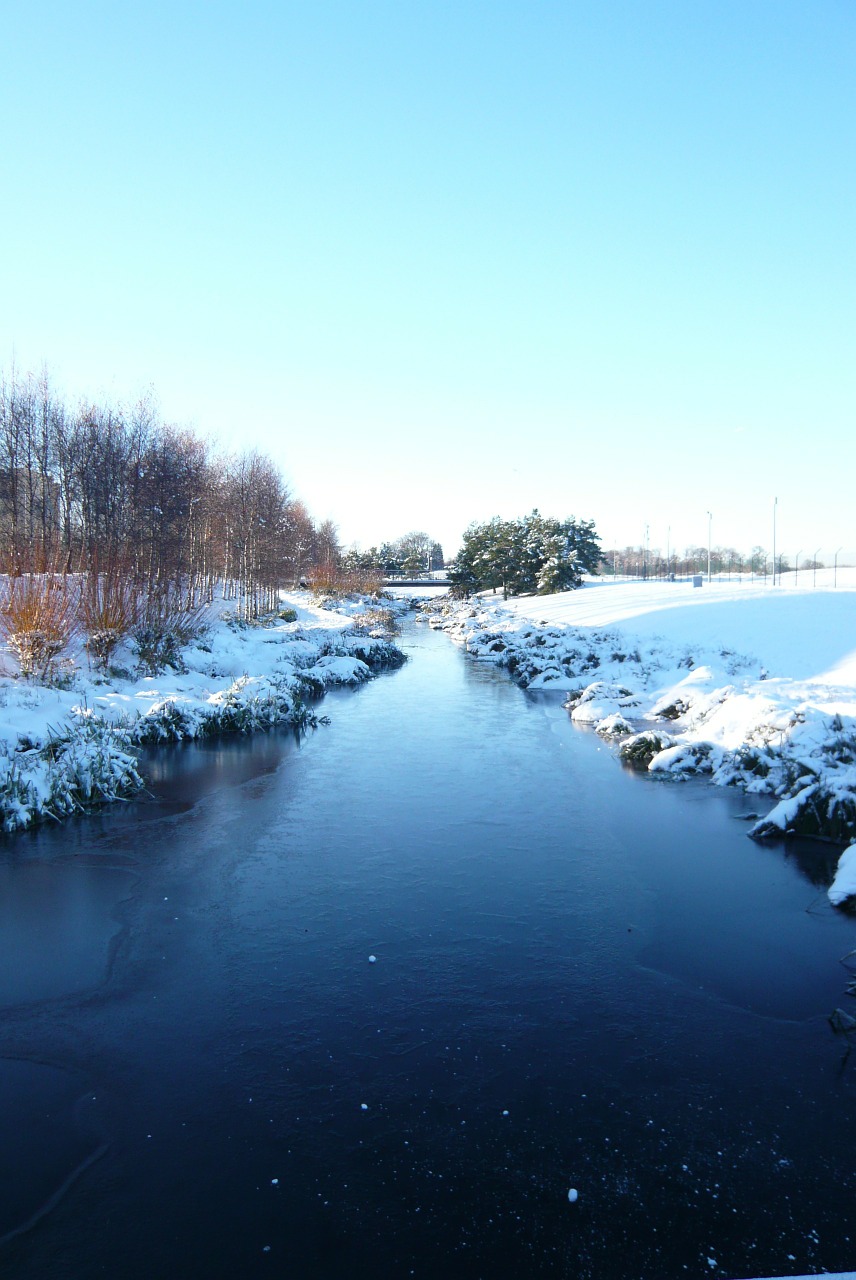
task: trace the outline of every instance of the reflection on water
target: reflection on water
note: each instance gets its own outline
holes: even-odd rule
[[[18,1056],[73,1067],[90,1081],[110,1148],[31,1232],[7,1245],[0,1261],[15,1280],[59,1276],[353,1277],[724,1276],[843,1269],[851,1264],[853,1078],[824,1016],[845,998],[839,957],[854,946],[854,924],[818,900],[816,851],[755,845],[746,837],[747,798],[702,785],[660,786],[622,772],[602,743],[576,732],[554,698],[526,696],[497,671],[467,661],[444,637],[414,628],[410,665],[359,690],[334,693],[324,703],[333,723],[298,744],[274,735],[175,752],[150,760],[156,801],[125,810],[94,831],[89,861],[132,859],[138,875],[109,984],[98,996],[10,1008],[5,1024]],[[47,884],[81,836],[68,831],[37,846]],[[14,952],[37,984],[41,933],[19,929]],[[30,920],[55,891],[33,882]]]
[[[176,744],[145,751],[142,758],[142,767],[148,785],[162,803],[174,800],[197,802],[224,781],[231,786],[276,769],[282,760],[285,745],[298,743],[303,733],[289,727],[245,737],[212,739],[195,744]]]

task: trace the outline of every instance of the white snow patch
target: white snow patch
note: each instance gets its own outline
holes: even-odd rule
[[[828,891],[829,900],[834,905],[840,905],[851,898],[856,897],[856,843],[852,843],[844,852],[839,860],[833,882]]]

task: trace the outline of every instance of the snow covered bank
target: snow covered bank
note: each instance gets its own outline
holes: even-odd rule
[[[256,626],[236,621],[222,605],[213,607],[206,631],[182,651],[180,669],[170,667],[154,677],[134,673],[135,659],[128,649],[117,649],[107,676],[88,669],[85,656],[60,687],[35,684],[16,676],[13,656],[6,652],[0,683],[0,821],[7,832],[46,818],[58,818],[100,802],[128,797],[143,786],[134,749],[139,744],[177,741],[286,724],[303,727],[317,722],[308,704],[334,685],[357,685],[381,670],[401,665],[403,654],[381,631],[390,618],[366,613],[366,602],[349,602],[341,612],[317,606],[305,592],[283,596],[281,613]]]
[[[743,580],[716,580],[697,589],[685,582],[589,580],[579,591],[502,601],[490,595],[462,604],[434,604],[430,623],[445,630],[476,657],[503,665],[524,688],[566,690],[572,718],[618,744],[617,753],[626,763],[662,775],[707,774],[713,782],[775,797],[776,805],[751,831],[756,838],[792,832],[845,842],[856,838],[856,570],[839,568],[834,588],[831,571],[803,572],[801,586],[775,586]],[[856,894],[855,885],[837,900]]]

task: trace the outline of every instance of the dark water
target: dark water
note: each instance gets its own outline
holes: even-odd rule
[[[848,1000],[840,957],[856,945],[856,926],[827,907],[822,887],[835,855],[821,846],[758,847],[746,838],[747,799],[704,786],[659,784],[624,773],[595,738],[573,729],[556,699],[527,697],[501,674],[466,660],[444,637],[416,628],[406,669],[325,702],[333,723],[297,744],[284,735],[168,753],[149,763],[155,800],[9,843],[1,854],[4,1028],[0,1062],[0,1234],[27,1225],[0,1247],[0,1275],[19,1278],[178,1277],[684,1277],[783,1274],[853,1267],[854,1073],[825,1016]]]

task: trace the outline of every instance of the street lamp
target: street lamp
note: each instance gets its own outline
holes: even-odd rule
[[[776,581],[776,519],[777,497],[774,498],[773,517],[773,580],[772,585],[775,585]]]
[[[711,578],[711,537],[712,515],[711,511],[707,511],[708,519],[708,541],[707,564],[707,575],[708,583],[710,586]]]
[[[842,548],[840,547],[834,552],[834,589],[837,585],[837,561],[839,553]]]
[[[813,589],[816,585],[817,561],[820,549],[819,546],[814,553],[813,558]]]
[[[795,586],[798,585],[799,559],[802,548],[796,553],[795,562]]]

